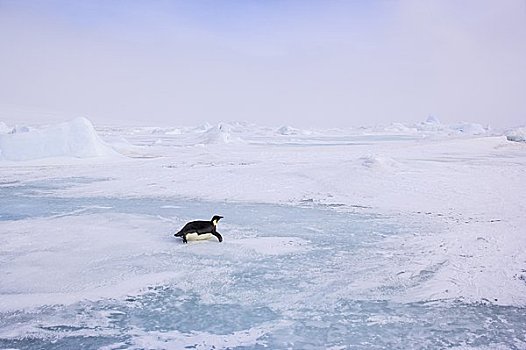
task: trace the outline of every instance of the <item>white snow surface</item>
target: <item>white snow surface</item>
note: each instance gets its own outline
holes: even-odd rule
[[[110,182],[87,184],[62,190],[62,195],[77,196],[103,195],[110,196],[171,196],[213,201],[235,201],[282,204],[295,204],[307,200],[317,203],[342,205],[351,208],[364,207],[379,213],[395,214],[415,220],[438,220],[446,229],[422,240],[420,249],[433,251],[428,258],[449,261],[433,279],[403,298],[419,300],[462,297],[471,300],[486,298],[498,299],[498,303],[526,305],[524,282],[519,279],[526,259],[524,185],[526,145],[507,141],[504,136],[459,138],[455,137],[400,139],[367,143],[353,144],[353,135],[348,136],[349,144],[333,145],[329,134],[326,148],[316,137],[309,147],[291,145],[286,147],[264,146],[254,129],[235,133],[249,140],[244,144],[212,143],[203,147],[191,146],[202,144],[203,135],[222,138],[226,128],[217,126],[179,134],[151,135],[151,129],[135,129],[131,136],[127,131],[101,130],[101,134],[117,137],[136,148],[134,157],[117,160],[106,166],[69,165],[67,160],[58,160],[53,168],[39,166],[19,168],[15,164],[1,168],[3,181],[27,181],[65,176],[111,178]],[[59,136],[53,155],[65,154],[84,156],[111,153],[93,132],[87,119],[78,119],[69,123],[16,135],[2,135],[1,144],[4,158],[27,159],[40,154],[42,147],[27,151]],[[24,136],[35,138],[27,147],[21,147],[21,141],[6,141],[5,137]],[[196,140],[188,145],[189,133]],[[305,145],[309,144],[309,136],[305,136]],[[162,141],[145,143],[145,139]],[[87,143],[92,147],[82,148]]]
[[[15,134],[0,133],[1,158],[26,162],[0,162],[0,192],[45,184],[30,196],[70,198],[72,207],[80,198],[131,199],[141,201],[164,199],[169,201],[152,212],[116,212],[117,203],[97,206],[82,202],[79,208],[49,216],[35,214],[18,219],[0,217],[0,312],[141,294],[147,286],[170,283],[186,293],[196,293],[204,304],[235,303],[241,305],[259,305],[261,285],[229,299],[229,290],[243,279],[235,274],[236,269],[270,259],[290,259],[290,270],[282,276],[305,276],[289,298],[282,298],[282,290],[267,290],[268,306],[293,318],[306,303],[324,308],[349,298],[410,303],[444,300],[526,307],[526,143],[508,141],[505,135],[495,135],[474,124],[444,127],[436,118],[410,128],[396,123],[382,130],[378,127],[347,130],[285,133],[241,123],[193,128],[97,128],[100,138],[85,118],[71,122]],[[326,254],[319,246],[327,232],[312,223],[304,228],[306,236],[299,237],[282,229],[262,235],[256,226],[230,221],[226,215],[219,225],[225,242],[209,241],[181,245],[171,235],[188,220],[187,216],[171,216],[164,213],[180,209],[187,201],[214,207],[214,203],[255,206],[252,215],[262,215],[258,205],[270,205],[283,212],[299,207],[320,208],[329,215],[379,215],[383,221],[401,228],[399,234],[379,234],[372,247],[366,245],[352,252],[326,253],[336,270],[302,270],[301,254]],[[178,331],[151,333],[136,329],[130,348],[178,348],[190,343],[197,348],[228,348],[261,345],[260,338],[274,328],[266,324],[222,336],[206,332],[182,333]],[[36,159],[49,156],[102,157],[111,160],[94,163],[55,157],[44,164]],[[0,328],[0,338],[15,338],[36,330]],[[360,235],[356,232],[340,232],[351,241]],[[72,186],[44,187],[74,179]],[[106,158],[116,150],[128,157]],[[369,318],[380,325],[384,318]],[[324,291],[323,295],[312,295],[317,289]]]

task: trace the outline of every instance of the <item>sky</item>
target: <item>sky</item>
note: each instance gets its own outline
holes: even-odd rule
[[[58,0],[0,0],[0,121],[11,123],[37,122],[43,123],[83,116],[98,124],[159,125],[194,125],[224,121],[246,121],[264,125],[290,125],[298,127],[336,127],[421,122],[431,115],[446,123],[466,121],[499,127],[526,125],[526,0],[380,0],[376,1],[340,0],[315,1],[241,0],[92,0],[80,1]]]

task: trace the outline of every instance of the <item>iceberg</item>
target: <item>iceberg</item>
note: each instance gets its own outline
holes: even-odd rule
[[[102,141],[96,132],[91,122],[85,118],[80,117],[67,122],[61,123],[38,129],[30,129],[22,127],[17,127],[7,134],[0,134],[0,159],[12,161],[21,161],[39,159],[53,157],[73,157],[78,158],[105,157],[117,155],[116,151]]]

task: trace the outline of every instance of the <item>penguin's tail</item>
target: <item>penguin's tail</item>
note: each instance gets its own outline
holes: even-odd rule
[[[182,231],[180,231],[174,234],[175,237],[179,237],[183,236],[183,235]]]

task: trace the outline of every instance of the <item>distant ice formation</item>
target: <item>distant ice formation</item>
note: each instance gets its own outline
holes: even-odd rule
[[[194,131],[198,131],[205,132],[213,128],[213,124],[212,126],[211,124],[207,122],[194,128]]]
[[[480,124],[474,123],[461,122],[456,124],[451,124],[449,127],[451,130],[459,132],[463,134],[470,135],[481,135],[486,134],[488,130],[485,128]]]
[[[29,132],[30,130],[31,129],[27,126],[23,126],[17,125],[8,133],[12,134],[21,133]]]
[[[431,115],[429,116],[428,117],[425,122],[427,124],[441,124],[440,120],[435,116]]]
[[[375,155],[367,155],[358,159],[364,167],[372,169],[387,169],[394,168],[398,167],[398,162],[391,158]]]
[[[244,142],[238,137],[235,137],[232,135],[231,128],[228,124],[220,124],[210,127],[209,129],[202,133],[201,137],[198,143],[201,144],[221,144],[240,143]]]
[[[55,157],[69,157],[84,158],[109,156],[117,154],[114,150],[103,142],[97,134],[91,122],[85,118],[76,118],[71,121],[53,125],[44,128],[36,129],[17,126],[8,133],[4,133],[0,134],[0,159],[14,161],[19,161]]]
[[[0,134],[4,134],[9,132],[11,130],[4,122],[0,122]]]
[[[277,133],[283,135],[311,135],[312,133],[311,131],[307,130],[303,130],[299,129],[289,126],[283,126],[277,130]]]
[[[520,142],[526,142],[526,127],[518,127],[520,128],[513,129],[507,132],[506,135],[507,140],[511,141]]]
[[[481,124],[475,123],[464,122],[460,122],[452,124],[442,124],[439,119],[433,116],[429,116],[425,121],[415,125],[416,130],[426,133],[444,134],[451,135],[483,135],[488,133],[488,128],[484,128]]]
[[[395,133],[399,134],[400,133],[404,133],[411,134],[417,132],[417,128],[409,127],[401,123],[395,122],[392,123],[380,129],[376,126],[375,131],[386,132],[391,133]]]

